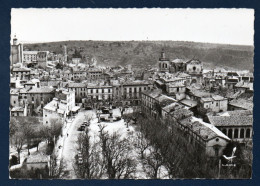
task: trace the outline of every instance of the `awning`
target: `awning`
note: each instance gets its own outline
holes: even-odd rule
[[[79,106],[75,106],[72,108],[72,112],[75,112],[79,110],[81,108]]]

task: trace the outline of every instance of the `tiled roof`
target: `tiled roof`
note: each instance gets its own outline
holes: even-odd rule
[[[13,71],[19,71],[17,72],[22,71],[30,71],[30,69],[28,68],[13,68]]]
[[[11,112],[23,112],[24,110],[24,108],[22,107],[13,107],[11,110]]]
[[[239,82],[235,85],[235,87],[242,88],[247,88],[251,90],[253,90],[253,84],[254,83],[250,82],[241,81]]]
[[[208,116],[208,118],[211,124],[213,124],[215,126],[252,126],[253,124],[253,116],[251,115],[233,115],[229,116]]]
[[[194,117],[192,117],[192,122],[193,122],[192,126],[192,130],[196,132],[199,135],[205,140],[209,140],[214,138],[217,137],[221,137],[227,140],[231,140],[229,138],[213,125],[208,123],[203,122],[201,119]]]
[[[180,104],[176,103],[178,102],[174,102],[170,104],[165,106],[166,107],[164,107],[161,109],[168,113],[176,109],[173,109]]]
[[[82,83],[69,83],[68,86],[70,88],[86,88],[87,87],[86,84]]]
[[[191,92],[191,94],[197,97],[202,97],[200,98],[204,97],[208,97],[212,95],[211,93],[198,90],[193,89],[189,92]]]
[[[184,108],[179,108],[181,109],[176,109],[176,110],[170,113],[174,118],[179,119],[187,118],[188,117],[193,116],[193,112],[189,110]]]
[[[231,101],[230,100],[229,105],[231,105],[237,107],[244,108],[242,109],[252,110],[253,108],[253,103],[254,102],[243,99],[235,99]]]
[[[182,100],[179,102],[185,105],[190,107],[194,107],[197,106],[197,101],[196,101],[189,99],[186,99]]]
[[[185,87],[184,83],[182,82],[170,82],[169,85],[169,87]]]
[[[133,81],[128,81],[123,83],[123,85],[143,85],[143,84],[147,85],[152,84],[148,81],[144,80],[137,80]]]
[[[204,102],[219,101],[227,99],[223,97],[218,95],[212,95],[209,97],[203,97],[200,99]]]
[[[20,89],[20,93],[28,93],[28,91],[32,88],[30,87],[26,87],[28,88],[24,88]]]
[[[171,61],[174,63],[186,63],[187,61],[188,60],[178,58]]]
[[[142,93],[150,97],[155,98],[159,96],[162,92],[162,90],[160,89],[153,89],[155,90],[146,91]]]
[[[159,103],[161,107],[164,107],[172,103],[176,102],[177,101],[173,98],[169,97],[165,95],[162,95],[160,96],[156,98],[155,98]]]
[[[27,92],[29,93],[51,93],[55,91],[53,88],[47,87],[41,87],[39,88],[32,88],[32,89]]]
[[[26,163],[44,163],[42,162],[46,163],[44,162],[48,163],[49,161],[49,157],[47,155],[39,154],[35,154],[37,155],[32,155],[28,156]]]

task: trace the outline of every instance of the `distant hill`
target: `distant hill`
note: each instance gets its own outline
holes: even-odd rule
[[[253,71],[254,66],[253,62],[254,46],[233,45],[202,43],[178,41],[63,41],[61,42],[40,43],[24,44],[26,50],[46,50],[61,53],[63,52],[63,45],[67,45],[69,57],[74,53],[75,49],[80,50],[80,53],[84,58],[87,61],[93,57],[95,57],[100,65],[111,65],[109,66],[132,64],[133,67],[147,67],[148,65],[153,66],[157,65],[157,61],[163,48],[165,50],[166,56],[172,60],[176,58],[184,58],[186,59],[197,58],[203,62],[206,69],[211,69],[215,67],[223,67],[227,69],[249,70]]]

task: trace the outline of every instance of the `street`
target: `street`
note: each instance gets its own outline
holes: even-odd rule
[[[77,178],[75,174],[75,172],[73,166],[75,160],[75,156],[77,152],[77,141],[78,135],[80,132],[79,130],[78,132],[78,127],[82,124],[85,118],[85,114],[90,114],[90,115],[94,112],[92,111],[80,111],[76,116],[74,120],[70,123],[67,124],[71,126],[68,126],[66,133],[64,133],[65,137],[64,144],[63,143],[62,157],[64,165],[64,169],[62,171],[61,178],[66,179],[75,179]]]

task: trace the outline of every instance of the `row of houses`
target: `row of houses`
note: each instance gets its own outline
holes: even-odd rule
[[[247,110],[241,109],[234,111],[228,110],[228,103],[227,99],[220,96],[201,92],[192,92],[189,97],[190,98],[179,101],[170,96],[165,95],[161,89],[154,89],[156,90],[147,91],[142,93],[141,108],[142,112],[154,117],[165,119],[170,117],[178,127],[187,134],[189,141],[204,148],[209,157],[221,156],[223,150],[230,140],[237,141],[246,145],[250,145],[252,142],[252,123],[253,125],[252,116],[252,109]],[[209,108],[214,112],[214,114],[210,113],[205,120],[199,119],[195,114],[198,107]]]
[[[75,95],[76,103],[81,103],[83,98],[88,98],[91,100],[101,101],[102,100],[113,101],[111,100],[118,101],[122,101],[127,105],[137,105],[140,103],[141,97],[141,92],[152,89],[153,85],[151,82],[146,81],[136,80],[137,81],[125,82],[121,82],[115,81],[110,83],[106,83],[104,82],[93,84],[95,83],[68,83],[66,87],[67,87],[68,90],[75,91]]]

